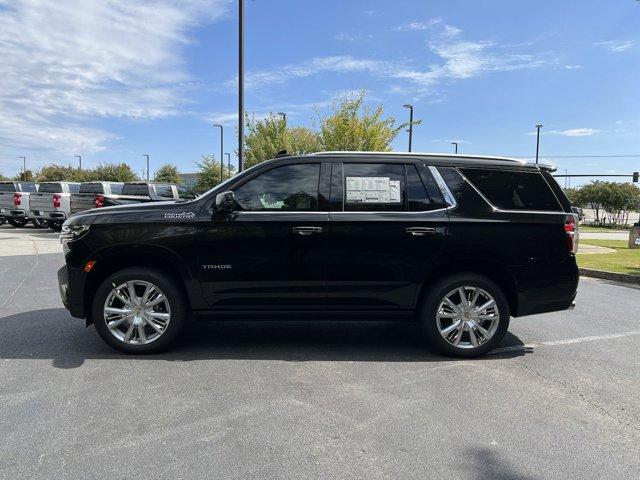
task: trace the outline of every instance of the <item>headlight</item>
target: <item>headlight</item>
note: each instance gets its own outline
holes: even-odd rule
[[[89,225],[81,225],[69,226],[63,225],[62,228],[60,236],[59,234],[60,242],[64,245],[67,243],[78,239],[87,233],[89,229]]]

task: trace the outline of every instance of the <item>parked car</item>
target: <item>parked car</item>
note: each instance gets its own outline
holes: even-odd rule
[[[87,210],[104,206],[104,196],[110,196],[114,197],[122,194],[124,182],[106,182],[96,181],[94,182],[84,182],[80,185],[79,192],[71,194],[71,203],[70,205],[71,215]]]
[[[12,181],[2,181],[0,184],[0,225],[6,221],[15,227],[21,227],[26,225],[32,219],[30,216],[30,196],[37,191],[36,184],[32,182]]]
[[[78,182],[43,182],[39,184],[38,192],[31,195],[30,213],[32,218],[45,222],[53,231],[60,231],[62,224],[70,215],[70,204],[71,194],[78,193],[80,185]]]
[[[480,356],[501,344],[511,318],[572,308],[579,277],[575,256],[578,244],[578,226],[569,202],[547,168],[505,158],[450,155],[326,152],[298,157],[282,157],[256,165],[230,179],[195,200],[134,205],[87,211],[66,220],[61,237],[67,264],[57,273],[63,303],[74,317],[86,318],[109,345],[127,353],[149,353],[166,347],[173,342],[189,316],[196,319],[271,316],[278,318],[372,318],[417,320],[429,345],[443,354],[464,357]]]
[[[125,183],[120,194],[108,194],[96,196],[95,203],[95,207],[97,208],[135,203],[141,203],[174,200],[190,200],[195,199],[197,195],[192,191],[180,185],[164,183],[142,182],[136,182],[132,183]]]

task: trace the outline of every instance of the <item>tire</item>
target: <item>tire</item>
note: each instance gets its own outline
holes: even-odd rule
[[[164,273],[142,267],[134,267],[122,270],[108,277],[99,287],[92,302],[92,318],[97,331],[104,341],[117,350],[130,354],[147,354],[156,353],[165,349],[174,342],[186,322],[187,314],[187,303],[181,289]],[[168,316],[167,324],[160,333],[153,326],[150,320],[157,326],[162,326],[161,319],[146,315],[149,310],[139,311],[139,303],[132,301],[133,308],[127,308],[127,304],[120,299],[128,300],[129,287],[119,288],[120,297],[114,293],[116,288],[128,282],[134,282],[134,289],[137,300],[141,299],[148,284],[154,285],[155,290],[149,297],[152,303],[159,298],[154,296],[156,292],[161,292],[166,300],[151,308],[156,317]],[[133,312],[126,315],[104,313],[106,307]],[[111,328],[107,325],[106,315],[109,315]],[[140,327],[145,334],[140,335]],[[130,332],[129,342],[126,338]],[[121,324],[114,327],[120,320]]]
[[[0,217],[0,226],[4,224],[5,222],[6,224],[6,218],[4,217]]]
[[[502,289],[495,283],[486,277],[471,273],[463,273],[446,277],[430,287],[418,313],[423,332],[430,346],[440,353],[448,356],[468,358],[480,356],[497,347],[505,336],[509,325],[510,314],[508,301]],[[479,310],[479,308],[489,304],[493,299],[495,306]],[[466,297],[463,303],[461,289]],[[458,308],[451,308],[451,304]],[[449,300],[450,304],[445,299]]]
[[[32,224],[37,228],[44,228],[48,227],[48,222],[45,220],[35,218],[31,220]]]
[[[28,219],[18,218],[11,218],[7,220],[13,227],[18,228],[24,227],[28,222]]]
[[[62,222],[57,222],[49,221],[48,224],[49,228],[54,231],[56,232],[60,232],[62,228]]]

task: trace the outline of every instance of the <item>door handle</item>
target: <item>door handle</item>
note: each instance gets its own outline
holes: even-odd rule
[[[436,234],[438,230],[434,227],[409,227],[407,228],[406,229],[406,233],[411,235],[414,236],[422,236],[430,234]]]
[[[293,233],[296,233],[302,236],[308,236],[315,233],[322,233],[323,229],[322,227],[318,227],[311,226],[307,227],[295,227],[292,229]]]

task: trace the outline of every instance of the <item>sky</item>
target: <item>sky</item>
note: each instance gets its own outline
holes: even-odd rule
[[[540,155],[562,172],[627,174],[640,169],[640,0],[575,0],[532,2],[501,0],[472,1],[284,0],[246,0],[246,111],[259,118],[271,112],[287,112],[289,126],[313,126],[318,114],[327,114],[338,98],[356,90],[366,90],[369,106],[383,105],[385,114],[406,122],[409,112],[401,106],[411,102],[422,124],[414,128],[413,151],[452,152],[451,141],[458,141],[461,153],[532,157],[535,153],[535,124],[542,124]],[[49,164],[76,164],[75,155],[82,155],[84,168],[103,162],[126,162],[140,174],[146,164],[142,154],[150,154],[152,170],[165,163],[175,163],[181,172],[192,172],[203,154],[220,155],[219,132],[212,123],[223,123],[225,150],[235,163],[237,94],[237,2],[225,0],[54,0],[0,0],[0,172],[11,176],[20,170],[24,154],[29,170]],[[391,145],[398,152],[407,150],[407,134],[402,132]],[[633,158],[618,158],[614,155],[637,155]],[[587,179],[572,179],[574,185]]]

